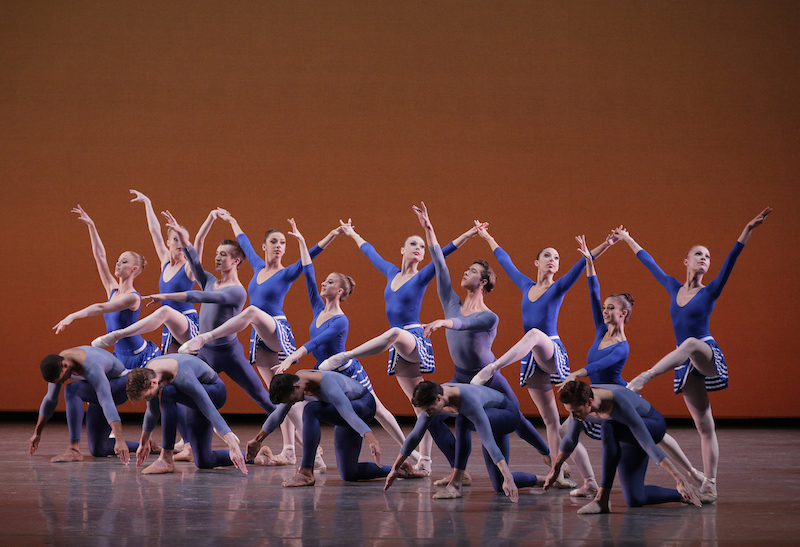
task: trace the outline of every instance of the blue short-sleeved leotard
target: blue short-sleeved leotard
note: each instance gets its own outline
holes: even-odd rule
[[[159,292],[163,294],[191,291],[194,286],[195,281],[189,278],[184,267],[178,269],[172,277],[168,281],[165,277],[166,271],[171,262],[166,262],[163,267],[159,279]],[[199,333],[199,315],[193,305],[187,302],[182,302],[167,300],[163,300],[160,305],[170,307],[182,314],[186,316],[189,326],[189,337],[192,338]],[[162,335],[161,350],[162,354],[166,354],[173,340],[172,335],[165,324],[162,329]]]
[[[360,246],[361,250],[378,270],[388,279],[384,293],[385,305],[385,311],[390,327],[398,327],[408,331],[414,336],[418,353],[420,357],[420,373],[431,373],[435,371],[435,364],[432,345],[429,338],[425,338],[420,319],[420,314],[423,297],[429,284],[435,276],[435,269],[432,262],[419,270],[415,275],[396,290],[392,290],[392,281],[401,272],[400,268],[382,258],[370,243],[365,243]],[[394,374],[397,360],[397,353],[393,346],[389,352],[388,375]],[[457,249],[452,241],[441,250],[446,257]]]
[[[498,246],[493,252],[506,273],[512,281],[522,292],[521,308],[523,325],[525,333],[535,328],[540,330],[552,340],[554,345],[554,358],[558,374],[551,374],[551,381],[555,383],[563,381],[570,373],[569,363],[566,350],[558,335],[557,328],[558,314],[564,298],[567,292],[576,282],[585,268],[585,261],[583,257],[564,275],[560,277],[535,301],[531,301],[528,295],[532,287],[536,285],[536,282],[518,270],[505,250]],[[531,352],[521,361],[520,386],[524,386],[534,371],[538,367]]]
[[[244,233],[237,235],[237,239],[253,269],[254,274],[248,286],[248,292],[251,305],[255,306],[271,316],[276,321],[277,333],[282,351],[283,357],[294,352],[296,348],[292,330],[283,310],[284,300],[293,283],[302,273],[302,265],[300,260],[278,271],[262,283],[258,283],[258,276],[266,266],[264,258],[255,251],[248,237]],[[256,355],[259,348],[268,349],[252,327],[250,343],[250,363],[255,363]],[[315,245],[309,250],[312,260],[324,250],[319,245]]]
[[[334,355],[345,351],[345,346],[349,328],[349,321],[344,314],[335,315],[317,327],[317,317],[325,310],[325,304],[318,292],[313,264],[303,266],[309,300],[312,306],[313,318],[309,328],[310,340],[303,345],[309,353],[313,354],[317,361],[314,368],[318,369],[321,362]],[[357,359],[350,359],[335,370],[352,378],[362,384],[367,390],[372,391],[372,384],[365,370]]]
[[[686,305],[679,306],[676,300],[679,290],[684,285],[675,278],[664,273],[645,249],[638,251],[637,256],[670,295],[670,314],[677,345],[691,337],[699,339],[711,347],[717,372],[715,376],[704,377],[706,390],[713,391],[728,388],[728,373],[723,354],[710,333],[710,316],[737,259],[745,245],[737,241],[725,260],[717,276],[707,285],[698,291]],[[688,360],[674,371],[674,385],[675,393],[681,392],[690,373],[699,374]]]
[[[118,340],[114,345],[114,355],[129,369],[145,366],[149,361],[161,354],[159,349],[152,341],[147,341],[140,335],[135,335]],[[108,332],[125,328],[139,320],[141,308],[141,295],[137,291],[135,293],[140,302],[137,310],[126,309],[115,312],[110,312],[103,315]],[[118,289],[113,289],[107,300],[111,300]]]

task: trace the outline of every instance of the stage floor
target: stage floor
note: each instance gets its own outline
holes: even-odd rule
[[[45,430],[40,448],[33,457],[27,453],[34,422],[0,421],[0,489],[0,545],[107,545],[111,546],[180,545],[439,545],[593,545],[638,544],[706,545],[783,543],[800,545],[800,429],[790,428],[720,427],[718,431],[721,453],[718,503],[700,508],[678,504],[627,509],[617,484],[612,494],[612,515],[578,516],[575,510],[587,501],[571,498],[566,490],[546,492],[522,490],[518,505],[492,490],[475,437],[469,467],[475,483],[457,500],[431,500],[434,489],[429,479],[399,481],[385,494],[382,481],[344,483],[337,474],[331,428],[324,428],[322,441],[328,470],[313,487],[286,489],[280,485],[295,469],[250,467],[247,477],[235,469],[197,470],[193,463],[177,463],[174,475],[142,476],[133,464],[123,467],[116,458],[91,458],[83,440],[84,462],[51,465],[48,459],[67,448],[67,425],[57,417]],[[514,436],[510,469],[545,474],[547,470],[536,452]],[[669,428],[697,468],[701,468],[698,436],[692,427]],[[376,425],[385,464],[391,464],[397,453],[397,445]],[[674,487],[669,475],[651,463],[648,483]],[[258,431],[258,423],[231,423],[243,444]],[[596,474],[600,472],[600,442],[586,440]],[[449,472],[445,459],[434,449],[434,479]],[[129,440],[137,440],[139,431],[132,425],[125,426]],[[274,450],[280,450],[278,435],[267,439]]]

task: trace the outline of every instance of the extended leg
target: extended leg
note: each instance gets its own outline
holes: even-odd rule
[[[684,387],[683,392],[684,400],[692,417],[701,439],[701,449],[703,460],[703,470],[705,477],[703,488],[716,496],[716,479],[719,456],[719,447],[710,403],[703,379],[690,374]]]
[[[650,369],[642,373],[629,383],[627,387],[636,392],[640,391],[646,383],[657,376],[674,369],[690,359],[700,373],[709,376],[713,376],[717,374],[713,361],[713,352],[710,346],[697,338],[688,338],[674,350],[661,359]]]

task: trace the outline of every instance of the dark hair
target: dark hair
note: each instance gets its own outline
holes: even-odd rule
[[[488,262],[482,259],[478,259],[473,262],[473,264],[477,264],[482,266],[484,270],[482,274],[481,273],[481,278],[487,282],[483,287],[484,294],[491,292],[496,285],[497,279],[497,275],[491,267]]]
[[[227,245],[232,247],[231,254],[234,259],[239,259],[239,264],[237,265],[237,269],[246,259],[245,255],[238,241],[229,239],[224,239],[220,241],[219,245]]]
[[[610,298],[616,298],[620,304],[623,310],[627,312],[627,313],[623,322],[627,324],[632,312],[632,308],[634,304],[634,299],[630,293],[617,293],[610,295]]]
[[[264,238],[264,242],[265,244],[270,234],[273,233],[277,232],[280,233],[284,233],[280,230],[275,228],[269,228],[265,233]]]
[[[270,401],[276,405],[283,403],[291,396],[294,391],[294,384],[300,380],[299,375],[284,373],[282,374],[276,374],[271,380],[269,389]]]
[[[126,383],[126,392],[129,400],[134,401],[138,401],[142,399],[143,392],[150,386],[152,380],[156,378],[156,374],[154,370],[144,367],[134,368],[128,373]]]
[[[346,275],[338,272],[333,272],[333,274],[337,276],[339,286],[344,290],[341,297],[339,301],[344,302],[348,296],[352,293],[356,284],[352,277]]]
[[[44,380],[50,383],[56,383],[62,373],[62,363],[64,358],[57,354],[49,354],[41,361],[40,368]]]
[[[592,391],[590,385],[584,382],[575,380],[565,383],[559,394],[559,399],[563,404],[567,404],[581,406],[586,404],[589,399],[593,397]]]
[[[411,401],[414,407],[420,407],[429,405],[435,402],[437,396],[443,394],[443,388],[438,382],[426,380],[419,383],[414,389]]]

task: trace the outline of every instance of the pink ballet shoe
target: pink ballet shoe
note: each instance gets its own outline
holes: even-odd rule
[[[101,348],[105,348],[113,345],[121,338],[117,335],[118,331],[113,331],[98,337],[91,341],[91,347]]]
[[[589,497],[593,498],[597,495],[598,489],[596,482],[592,481],[590,482],[585,482],[582,486],[571,491],[570,494],[571,497]]]
[[[329,371],[334,371],[336,370],[352,358],[350,352],[346,351],[332,356],[325,360],[319,365],[318,370]]]
[[[652,371],[648,370],[639,375],[626,385],[627,388],[636,393],[640,392],[644,387],[646,383],[647,383],[655,377],[655,375]]]
[[[203,347],[210,337],[207,336],[208,333],[203,333],[196,336],[180,346],[177,353],[184,354],[197,354],[202,347]]]

